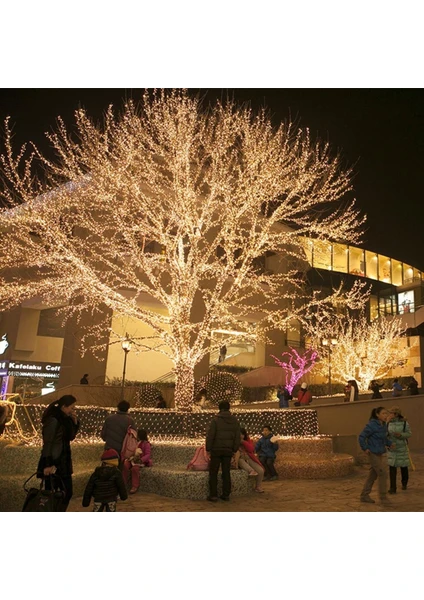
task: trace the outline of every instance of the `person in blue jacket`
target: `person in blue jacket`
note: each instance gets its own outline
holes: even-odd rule
[[[388,437],[387,423],[393,416],[383,407],[377,407],[372,410],[371,416],[369,421],[359,436],[359,443],[362,450],[368,454],[370,463],[370,469],[359,499],[363,502],[376,503],[369,495],[372,489],[374,482],[378,479],[379,494],[381,502],[385,502],[387,498],[387,477],[388,471],[387,466],[386,451],[388,447],[394,450],[395,444]]]
[[[277,444],[269,425],[264,425],[262,433],[262,436],[255,445],[255,450],[261,463],[264,466],[265,474],[263,481],[271,480],[270,481],[278,479],[278,474],[275,468],[274,463],[276,456],[276,452],[278,449],[278,442]]]

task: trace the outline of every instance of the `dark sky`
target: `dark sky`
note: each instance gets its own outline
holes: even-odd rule
[[[424,270],[423,194],[421,181],[424,173],[424,90],[308,89],[263,89],[199,90],[208,102],[228,95],[240,102],[250,102],[252,108],[268,107],[275,123],[290,117],[297,119],[303,127],[309,127],[312,134],[330,142],[335,151],[341,151],[346,163],[355,166],[354,188],[359,207],[368,217],[363,246],[398,259]],[[73,111],[81,105],[95,118],[99,118],[110,102],[119,108],[123,99],[131,97],[138,100],[143,90],[106,89],[25,89],[11,90],[1,89],[0,94],[0,122],[8,114],[13,119],[16,144],[30,139],[43,148],[44,132],[54,127],[56,116],[61,115],[67,124],[73,123]]]

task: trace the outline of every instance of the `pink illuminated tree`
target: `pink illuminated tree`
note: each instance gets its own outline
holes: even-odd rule
[[[319,359],[318,351],[310,347],[301,354],[291,346],[288,352],[283,352],[281,356],[282,360],[275,356],[271,355],[274,359],[277,365],[281,367],[286,373],[286,386],[290,393],[291,393],[298,381],[307,373],[311,370]]]

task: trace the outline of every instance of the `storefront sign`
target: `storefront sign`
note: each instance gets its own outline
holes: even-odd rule
[[[45,378],[46,379],[59,379],[60,371],[60,364],[45,363],[39,362],[9,361],[5,361],[4,363],[0,363],[5,365],[6,374],[10,376],[19,377]]]

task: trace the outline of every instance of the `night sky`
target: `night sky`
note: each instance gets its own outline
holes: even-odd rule
[[[309,127],[312,135],[330,141],[334,151],[340,151],[346,164],[355,166],[354,188],[359,207],[368,217],[363,242],[364,247],[401,260],[424,270],[424,253],[423,196],[422,185],[424,154],[424,94],[423,90],[312,89],[254,89],[206,90],[192,90],[201,93],[207,103],[228,95],[239,102],[250,102],[252,108],[267,107],[275,124],[290,117],[304,127]],[[103,112],[110,103],[120,108],[123,99],[133,97],[136,101],[141,95],[143,90],[127,89],[58,89],[25,89],[11,90],[1,89],[0,94],[0,122],[9,114],[14,125],[15,141],[19,144],[28,140],[34,141],[41,149],[45,149],[44,132],[53,129],[57,115],[62,116],[67,124],[73,124],[73,110],[82,105],[95,119],[100,119]]]

